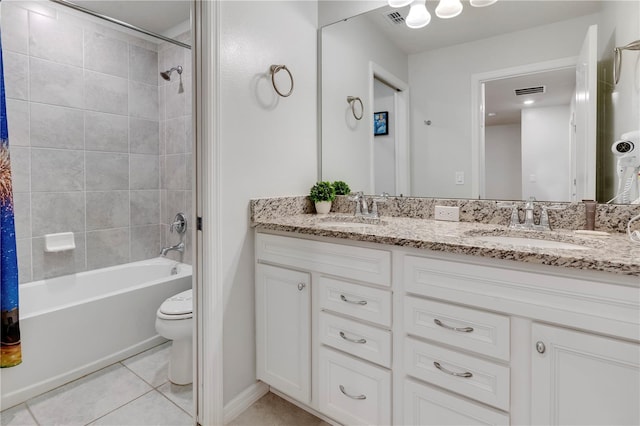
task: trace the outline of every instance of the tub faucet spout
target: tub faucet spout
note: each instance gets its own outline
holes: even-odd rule
[[[177,251],[184,254],[185,246],[184,242],[181,242],[177,244],[176,245],[162,248],[161,251],[160,256],[164,257],[170,251]]]

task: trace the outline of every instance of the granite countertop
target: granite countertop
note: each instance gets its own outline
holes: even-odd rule
[[[550,232],[520,231],[511,230],[502,225],[464,222],[447,222],[424,219],[397,217],[382,217],[378,223],[362,223],[368,220],[341,213],[326,215],[302,214],[265,218],[254,218],[253,225],[259,230],[279,231],[376,243],[444,252],[501,259],[586,270],[593,270],[640,277],[640,245],[631,243],[625,233],[614,233],[604,236],[581,235],[574,231],[556,230]],[[498,235],[541,239],[569,243],[586,249],[544,248],[483,240],[482,236],[496,236]]]

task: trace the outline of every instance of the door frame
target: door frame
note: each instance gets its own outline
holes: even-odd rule
[[[395,191],[394,195],[409,194],[410,188],[409,137],[409,107],[410,97],[409,84],[405,82],[383,67],[371,61],[369,61],[369,111],[374,111],[374,80],[377,79],[383,82],[395,90],[394,97],[394,108],[396,112],[396,116],[392,123],[394,130],[395,138]],[[375,160],[374,156],[375,150],[373,128],[373,113],[368,117],[369,127],[369,141],[370,187],[373,193],[375,186]]]
[[[486,82],[525,75],[576,67],[578,60],[577,56],[563,58],[496,70],[482,73],[472,74],[471,79],[471,145],[472,167],[472,193],[471,198],[478,199],[484,197],[486,193],[485,182],[485,148],[484,113],[485,109],[484,98],[484,86]]]

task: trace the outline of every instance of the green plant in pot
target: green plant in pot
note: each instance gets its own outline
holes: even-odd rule
[[[316,212],[319,214],[325,214],[329,213],[331,206],[332,201],[335,200],[336,194],[335,189],[331,183],[326,181],[320,181],[315,184],[310,190],[309,198],[315,203]]]
[[[348,195],[352,192],[349,186],[346,182],[342,181],[336,181],[332,184],[335,189],[336,195]]]

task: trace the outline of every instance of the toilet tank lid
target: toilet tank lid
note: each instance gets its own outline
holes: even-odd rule
[[[159,309],[161,313],[168,315],[181,315],[191,313],[193,309],[193,293],[191,289],[185,291],[171,297],[165,300],[161,305]]]

